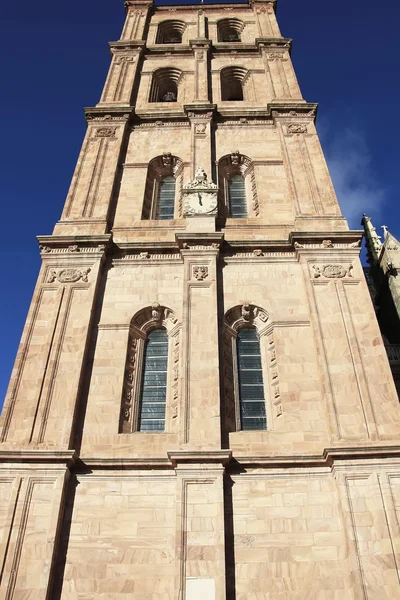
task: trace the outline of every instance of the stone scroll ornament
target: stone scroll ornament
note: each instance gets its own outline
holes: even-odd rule
[[[56,270],[50,269],[48,277],[47,282],[50,283],[57,281],[61,283],[73,283],[77,282],[81,280],[86,283],[88,282],[88,274],[91,269],[89,268],[82,270],[71,268]]]
[[[353,278],[353,266],[349,265],[345,267],[339,264],[330,264],[326,265],[321,265],[323,266],[315,265],[312,266],[313,274],[314,279],[324,278],[331,279],[344,278],[346,277]]]

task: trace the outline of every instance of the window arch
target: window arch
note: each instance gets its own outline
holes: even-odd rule
[[[178,102],[178,92],[179,86],[182,76],[182,71],[174,68],[160,68],[153,73],[152,81],[150,91],[149,102]]]
[[[156,44],[181,44],[184,31],[186,26],[184,22],[179,20],[168,20],[161,22],[158,26],[156,40]]]
[[[249,78],[249,72],[243,67],[230,66],[222,69],[220,74],[221,80],[221,101],[238,101],[249,100],[246,88]]]
[[[221,158],[218,163],[218,174],[219,192],[220,214],[232,218],[239,218],[254,217],[259,215],[259,206],[257,192],[257,188],[253,164],[249,157],[242,155],[238,150],[228,155]]]
[[[182,181],[183,164],[181,159],[168,153],[162,155],[151,160],[148,167],[142,213],[142,219],[168,220],[175,218]],[[179,179],[179,186],[176,184]]]
[[[218,21],[217,25],[218,37],[218,42],[241,42],[241,34],[244,27],[244,23],[240,19],[234,18],[226,18]]]
[[[174,312],[170,309],[155,303],[138,312],[131,321],[129,328],[129,334],[121,408],[119,432],[123,433],[142,432],[159,432],[172,430],[178,411],[179,386],[180,344],[180,326]]]
[[[247,303],[233,308],[225,314],[223,344],[224,401],[224,428],[228,431],[238,431],[263,430],[267,429],[266,391],[265,384],[268,379],[263,367],[261,340],[270,327],[269,318],[266,312],[258,307]]]

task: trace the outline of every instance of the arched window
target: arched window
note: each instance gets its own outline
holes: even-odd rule
[[[278,383],[278,370],[274,345],[269,336],[267,341],[266,335],[271,332],[271,325],[268,314],[262,308],[246,302],[245,304],[232,307],[225,315],[223,333],[223,370],[222,431],[225,440],[229,443],[229,434],[238,431],[267,430],[267,414],[273,416],[282,415],[281,400]],[[272,389],[269,384],[268,371],[273,365],[273,378]]]
[[[174,68],[161,68],[154,72],[151,85],[150,92],[149,102],[177,102],[178,98],[178,91],[179,85],[182,75],[182,71]]]
[[[241,42],[241,33],[244,27],[244,24],[241,20],[233,18],[221,19],[217,24],[218,34],[218,42]]]
[[[176,183],[177,178],[181,175],[183,168],[183,163],[180,159],[168,153],[164,154],[151,160],[148,167],[142,213],[142,219],[170,220],[175,218],[176,210],[176,206],[179,204],[177,194],[179,194]],[[176,217],[180,216],[177,213]]]
[[[245,182],[243,176],[240,174],[234,174],[228,181],[229,214],[233,218],[247,218],[247,208],[246,197]]]
[[[179,398],[180,362],[180,325],[177,318],[171,309],[154,302],[151,306],[147,306],[135,314],[130,323],[122,393],[119,429],[120,433],[176,431],[176,417],[178,413]]]
[[[219,205],[219,214],[226,217],[239,218],[255,217],[259,215],[259,207],[256,182],[253,163],[248,156],[241,155],[239,151],[235,151],[228,155],[221,158],[218,163]]]
[[[244,328],[239,331],[237,338],[238,391],[239,395],[240,416],[241,430],[265,430],[267,425],[266,418],[264,387],[262,369],[260,344],[256,330],[253,328]]]
[[[168,20],[163,22],[159,24],[157,32],[156,40],[156,44],[182,44],[182,36],[185,29],[185,23],[181,21],[177,20]]]
[[[241,67],[227,67],[221,70],[221,97],[222,101],[242,101],[246,99],[245,88],[245,84],[248,79],[248,71]]]
[[[165,421],[167,386],[168,346],[168,339],[167,332],[163,329],[156,329],[149,334],[145,344],[140,404],[139,431],[165,431]]]

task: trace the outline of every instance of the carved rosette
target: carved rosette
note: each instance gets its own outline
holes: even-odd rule
[[[193,269],[192,273],[194,278],[198,281],[202,281],[208,278],[209,272],[208,267],[206,266],[194,266]]]
[[[330,279],[342,279],[346,277],[353,278],[353,265],[350,264],[346,267],[340,264],[335,264],[319,265],[315,264],[311,266],[312,272],[312,277],[315,279],[319,279],[323,278]]]
[[[61,283],[75,283],[81,280],[85,283],[89,282],[88,281],[88,275],[91,270],[90,268],[84,269],[82,270],[74,268],[65,268],[67,269],[55,270],[50,268],[47,279],[47,283],[53,283],[57,281]]]

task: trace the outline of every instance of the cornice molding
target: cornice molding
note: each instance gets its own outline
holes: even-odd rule
[[[28,464],[36,463],[41,465],[46,463],[46,468],[50,465],[58,466],[63,465],[71,468],[76,462],[78,457],[74,450],[59,451],[53,450],[0,450],[0,464],[5,463],[17,463]]]
[[[133,108],[129,106],[124,107],[118,106],[112,106],[108,105],[103,107],[95,106],[97,107],[85,107],[84,110],[86,122],[89,124],[91,122],[120,122],[124,123],[128,122],[130,118],[133,113]]]

